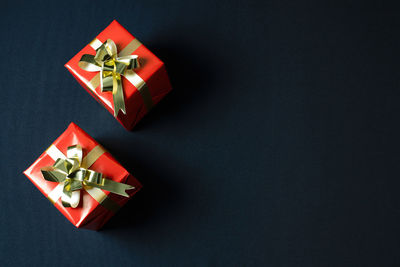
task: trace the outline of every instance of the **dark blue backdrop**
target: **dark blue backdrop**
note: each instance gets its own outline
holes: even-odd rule
[[[1,65],[0,196],[0,266],[53,266],[62,262],[70,266],[399,266],[400,230],[400,136],[399,45],[400,38],[398,8],[387,1],[348,3],[325,1],[135,1],[59,1],[39,2],[3,1],[1,9]],[[100,232],[75,229],[25,177],[22,173],[64,130],[71,121],[75,122],[112,152],[145,186]],[[110,23],[113,19],[117,20],[145,44],[166,63],[174,89],[132,132],[127,132],[93,99],[83,90],[62,65]]]

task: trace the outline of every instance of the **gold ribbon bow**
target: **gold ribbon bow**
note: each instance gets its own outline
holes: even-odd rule
[[[117,48],[115,44],[111,39],[107,39],[101,46],[96,49],[96,55],[84,54],[79,61],[79,67],[87,71],[94,72],[100,71],[100,83],[102,92],[112,92],[114,105],[114,117],[117,117],[120,109],[125,115],[126,113],[122,84],[121,75],[125,75],[126,70],[132,70],[139,67],[138,55],[131,55],[120,57],[117,56]]]
[[[64,186],[61,195],[62,203],[64,207],[72,207],[74,208],[78,206],[80,198],[80,191],[83,187],[86,190],[93,188],[97,188],[111,192],[126,197],[130,197],[124,190],[135,189],[132,186],[107,179],[103,177],[102,173],[96,172],[87,168],[83,167],[82,158],[83,153],[80,145],[69,146],[67,150],[67,158],[58,158],[53,165],[41,168],[41,171],[45,180],[53,182],[57,182]]]

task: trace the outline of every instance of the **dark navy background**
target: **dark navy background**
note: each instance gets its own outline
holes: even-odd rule
[[[337,1],[243,1],[235,0],[209,1],[130,1],[25,1],[1,2],[1,62],[0,199],[0,266],[327,266],[400,266],[400,91],[399,87],[400,37],[398,7],[387,1],[342,3]],[[72,120],[101,143],[144,184],[144,188],[99,232],[77,229],[65,219],[22,173],[65,129]],[[75,80],[62,66],[113,20],[117,20],[165,62],[174,90],[131,132],[124,130]]]

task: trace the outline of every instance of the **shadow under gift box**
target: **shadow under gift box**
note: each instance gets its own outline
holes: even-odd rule
[[[114,215],[116,211],[126,203],[142,186],[136,179],[115,160],[109,152],[105,151],[88,169],[101,173],[107,179],[133,186],[135,188],[126,191],[130,197],[125,197],[103,190],[102,191],[107,197],[100,203],[96,200],[86,191],[82,188],[80,192],[80,200],[79,204],[76,208],[68,207],[64,207],[60,198],[54,204],[57,209],[73,224],[79,228],[85,228],[94,230],[98,230]],[[74,123],[71,123],[65,131],[53,143],[24,173],[41,192],[53,202],[48,195],[56,188],[59,183],[45,180],[41,172],[41,168],[53,165],[56,160],[49,155],[49,149],[54,145],[62,154],[67,155],[67,147],[79,144],[83,149],[83,158],[92,150],[99,145],[96,141]]]
[[[91,72],[81,69],[78,64],[83,54],[95,55],[97,47],[108,39],[113,40],[117,47],[118,56],[137,55],[140,66],[133,71],[138,75],[135,85],[122,76],[122,83],[125,102],[126,114],[119,112],[116,118],[127,130],[131,130],[153,106],[157,104],[172,88],[163,62],[159,59],[142,44],[115,20],[107,27],[90,43],[86,46],[68,62],[64,65],[83,87],[112,114],[114,114],[113,95],[111,92],[102,92],[99,83],[100,72]],[[145,81],[145,87],[140,86],[138,80]]]

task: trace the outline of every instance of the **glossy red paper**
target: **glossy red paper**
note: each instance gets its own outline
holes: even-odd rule
[[[152,53],[142,44],[131,54],[139,56],[140,68],[134,70],[146,83],[150,93],[153,105],[157,104],[172,88],[163,62]],[[96,74],[96,72],[89,72],[82,69],[77,65],[83,54],[95,54],[95,50],[88,44],[65,65],[65,66],[84,88],[112,114],[114,113],[113,100],[113,95],[109,92],[102,92],[99,85],[94,91],[88,88],[87,84]],[[132,129],[143,117],[147,112],[143,99],[136,87],[123,77],[122,82],[125,99],[126,116],[121,111],[116,119],[128,130]],[[113,40],[117,46],[119,52],[130,43],[134,38],[130,33],[115,20],[96,37],[99,41],[103,42],[109,39]]]
[[[73,224],[77,227],[98,230],[115,214],[101,205],[86,192],[82,189],[81,194],[81,199],[78,207],[74,208],[63,206],[60,199],[54,204],[59,211]],[[121,207],[143,186],[115,160],[109,152],[104,152],[89,169],[102,173],[108,179],[134,186],[136,189],[128,190],[129,198],[121,196],[106,191],[102,191],[113,201]],[[53,143],[60,151],[66,155],[67,147],[78,144],[82,146],[83,150],[84,156],[95,147],[99,144],[91,137],[74,123],[71,123],[65,131]],[[46,181],[43,177],[41,171],[42,167],[53,165],[54,161],[45,151],[24,173],[41,192],[47,197],[52,190],[58,185],[58,183]]]

